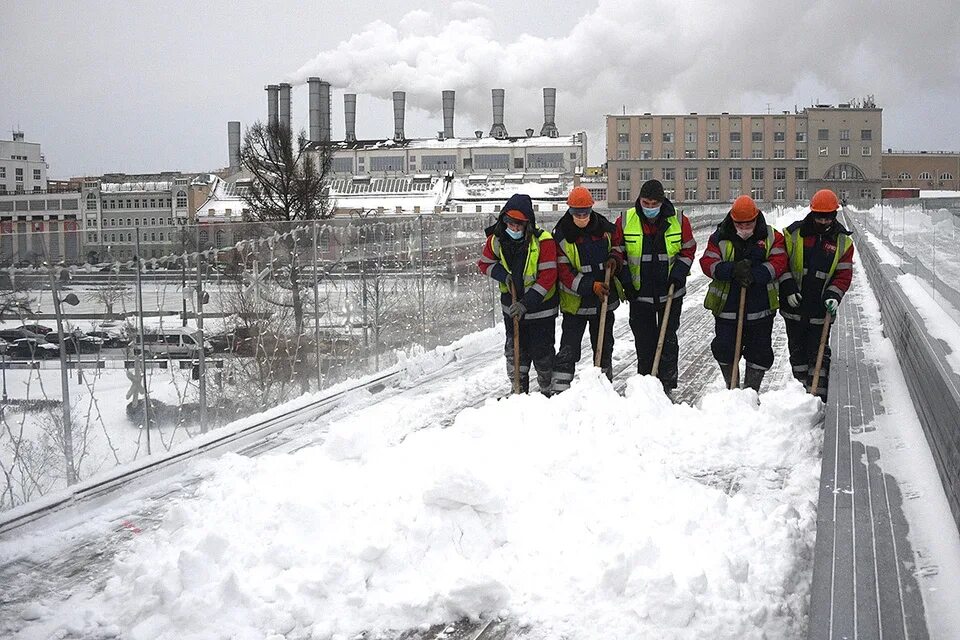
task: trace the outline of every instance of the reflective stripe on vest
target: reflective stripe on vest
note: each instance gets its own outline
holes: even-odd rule
[[[575,314],[579,311],[582,303],[582,297],[573,290],[567,288],[558,280],[558,284],[560,291],[560,308],[564,313]],[[585,268],[581,266],[579,252],[576,243],[571,243],[565,239],[560,242],[561,249],[567,257],[572,268],[577,273],[583,273],[592,270],[589,265]],[[618,280],[614,279],[614,284],[619,296],[622,296],[622,286]],[[608,254],[612,244],[612,238],[609,232],[604,233],[607,240]]]
[[[627,262],[634,288],[639,291],[641,284],[641,268],[643,239],[644,235],[641,221],[635,207],[625,211],[623,228]],[[668,219],[668,225],[664,235],[668,264],[668,275],[672,269],[676,254],[680,251],[682,244],[682,212],[677,212]]]
[[[552,239],[552,235],[546,231],[541,231],[539,236],[532,236],[528,245],[527,259],[525,265],[523,276],[524,292],[518,292],[518,299],[535,284],[539,274],[539,265],[540,243],[545,240]],[[493,252],[507,272],[512,276],[511,268],[502,254],[499,239],[494,235],[491,246]],[[543,297],[544,301],[551,299],[556,293],[556,285],[555,283]],[[509,293],[509,286],[505,283],[499,283],[500,293]]]
[[[798,227],[795,231],[791,232],[784,230],[784,238],[789,261],[789,267],[792,274],[797,283],[798,289],[802,291],[803,283],[803,277],[806,272],[804,265],[804,244]],[[837,269],[840,258],[849,250],[853,243],[852,239],[847,234],[838,234],[837,239],[835,253],[830,269],[826,274],[819,273],[825,276],[821,295],[824,293]]]
[[[721,313],[727,301],[730,292],[731,282],[713,279],[710,284],[704,300],[704,307],[710,310],[717,316]],[[767,289],[769,310],[773,311],[779,308],[778,284],[775,278],[766,284]],[[735,254],[733,243],[728,240],[724,240],[719,243],[723,261],[732,261]],[[766,256],[768,260],[775,241],[775,231],[772,227],[768,227],[766,242]]]

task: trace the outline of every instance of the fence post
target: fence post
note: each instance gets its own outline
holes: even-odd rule
[[[136,282],[137,292],[136,299],[140,344],[140,356],[144,401],[144,421],[147,437],[147,454],[151,455],[150,420],[150,404],[147,383],[147,374],[145,353],[143,311],[140,244],[140,239],[139,226],[135,228],[136,237]]]
[[[205,375],[206,364],[205,360],[204,339],[203,310],[204,299],[202,265],[202,253],[198,251],[197,256],[197,275],[196,279],[198,336],[199,340],[199,394],[200,412],[199,416],[201,429],[201,433],[207,433],[207,422],[206,381]]]

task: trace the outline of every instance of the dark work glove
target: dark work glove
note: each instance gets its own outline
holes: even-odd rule
[[[827,298],[824,302],[824,306],[831,316],[835,318],[836,317],[839,305],[839,301],[834,298]]]
[[[601,299],[606,298],[609,294],[610,287],[602,282],[598,281],[593,283],[592,288],[594,295]]]
[[[616,275],[618,268],[618,263],[616,259],[611,257],[606,261],[605,266],[606,271],[609,271],[612,275]]]
[[[527,309],[523,302],[518,301],[510,305],[507,310],[507,314],[512,318],[520,319],[527,311]]]
[[[751,269],[751,261],[748,259],[743,259],[734,263],[733,274],[733,279],[737,281],[742,287],[748,287],[752,284],[753,280]]]

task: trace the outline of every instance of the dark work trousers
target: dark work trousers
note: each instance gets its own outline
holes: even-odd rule
[[[789,357],[793,374],[808,390],[812,383],[823,325],[802,321],[785,319],[785,323],[788,342]],[[818,384],[818,388],[814,390],[815,394],[825,402],[827,401],[831,355],[828,335],[823,357]]]
[[[589,334],[593,354],[596,354],[599,325],[599,314],[590,316],[582,316],[564,313],[562,317],[560,346],[556,357],[553,378],[553,392],[560,392],[568,389],[574,376],[576,365],[580,361],[582,340],[585,329],[589,326]],[[613,327],[615,314],[609,310],[606,315],[601,366],[605,375],[612,381],[612,351],[614,343]]]
[[[631,301],[629,321],[635,339],[638,373],[642,375],[650,375],[653,365],[665,303],[654,304]],[[658,377],[662,383],[665,391],[676,389],[678,376],[678,360],[679,348],[677,335],[682,305],[682,298],[673,299],[667,325],[667,329],[658,370]]]
[[[772,335],[774,314],[764,318],[744,322],[741,346],[741,356],[746,362],[746,366],[766,371],[772,366],[774,359],[774,353],[772,347]],[[711,344],[711,349],[715,359],[721,364],[733,364],[735,356],[737,321],[733,319],[724,319],[717,317],[715,321],[715,337]]]
[[[551,394],[552,377],[555,355],[556,316],[526,321],[522,319],[519,324],[520,332],[520,379],[521,391],[525,393],[529,391],[529,374],[531,361],[536,369],[537,377],[541,392],[547,395]],[[513,319],[504,313],[506,337],[504,350],[508,377],[512,385],[514,378],[514,343],[513,339],[514,327]]]

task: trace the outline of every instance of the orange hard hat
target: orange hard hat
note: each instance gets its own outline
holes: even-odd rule
[[[758,216],[759,212],[754,200],[748,195],[740,195],[734,202],[730,212],[731,218],[736,222],[748,222],[753,220]]]
[[[837,196],[831,189],[820,189],[812,197],[810,201],[810,211],[818,213],[831,213],[835,212],[841,207]]]
[[[594,204],[594,200],[588,189],[582,186],[577,186],[572,189],[568,196],[567,203],[569,207],[578,209],[591,208]]]

